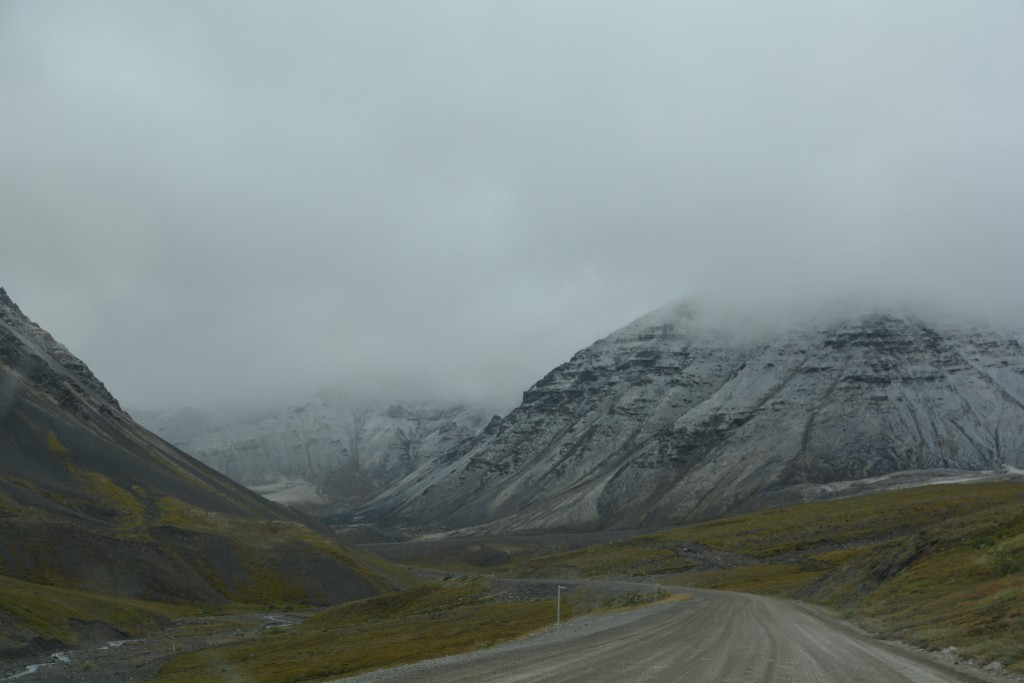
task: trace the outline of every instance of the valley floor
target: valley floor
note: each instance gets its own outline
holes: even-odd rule
[[[634,609],[591,614],[566,621],[557,631],[552,625],[529,637],[494,647],[341,679],[353,683],[393,681],[442,682],[597,683],[626,681],[706,683],[844,683],[1006,683],[1022,679],[954,661],[937,654],[871,638],[854,627],[822,615],[819,610],[796,603],[748,594],[693,589],[667,588],[681,597]],[[269,633],[285,633],[308,618],[312,612],[288,613],[260,613],[191,617],[179,620],[173,628],[146,638],[109,642],[0,667],[0,681],[62,683],[141,682],[151,680],[174,655],[258,641]],[[560,583],[569,591],[590,590],[605,594],[650,593],[660,588],[657,584],[626,581],[533,579],[493,579],[507,598],[517,600],[546,599]],[[233,680],[230,662],[225,660],[218,680]]]
[[[922,487],[776,509],[641,535],[626,531],[615,541],[604,534],[450,539],[372,545],[385,557],[416,566],[428,581],[410,589],[320,610],[315,615],[248,614],[178,618],[173,628],[149,639],[74,651],[57,658],[0,667],[0,678],[27,672],[26,664],[46,664],[17,681],[143,681],[158,674],[167,683],[226,680],[266,682],[324,680],[410,663],[356,680],[547,681],[714,681],[863,682],[929,681],[933,683],[1023,680],[1000,672],[1024,673],[1024,600],[1024,485],[1013,481]],[[607,613],[667,597],[658,584],[698,597],[688,602],[672,601],[639,611]],[[576,616],[558,636],[551,629],[560,584],[563,617]],[[858,624],[877,639],[803,604],[814,603]],[[922,650],[888,643],[899,639]]]
[[[797,604],[754,595],[712,591],[694,591],[694,600],[664,603],[627,613],[584,618],[538,636],[498,648],[433,660],[345,679],[346,683],[413,681],[420,683],[447,683],[461,681],[480,683],[619,683],[626,681],[708,683],[996,683],[1019,679],[944,662],[934,655],[872,639],[853,628]]]

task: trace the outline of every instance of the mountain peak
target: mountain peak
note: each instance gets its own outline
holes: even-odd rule
[[[365,514],[407,524],[429,522],[448,529],[484,525],[491,531],[561,530],[656,525],[713,517],[743,508],[799,498],[812,488],[904,472],[934,470],[991,471],[1024,465],[1024,351],[1012,327],[898,306],[850,305],[788,311],[715,307],[682,301],[656,310],[580,351],[531,387],[518,408],[458,453],[422,468],[368,506]]]
[[[16,373],[31,380],[34,386],[48,395],[62,407],[73,411],[81,417],[100,414],[126,421],[130,419],[113,396],[85,363],[24,314],[3,288],[0,288],[0,361]]]
[[[10,311],[22,318],[25,316],[15,302],[11,299],[6,291],[3,287],[0,287],[0,314],[2,314],[6,311]]]

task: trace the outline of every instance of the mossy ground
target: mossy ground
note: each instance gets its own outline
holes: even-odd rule
[[[466,652],[512,640],[553,625],[556,612],[553,585],[546,588],[547,595],[534,599],[511,599],[507,585],[480,579],[454,579],[424,584],[408,590],[326,609],[293,629],[270,629],[247,641],[178,656],[165,666],[156,680],[163,683],[242,680],[269,683],[324,680],[427,659]],[[662,591],[630,591],[610,593],[599,589],[578,587],[563,593],[562,618],[619,609],[629,609],[667,599],[681,599]]]
[[[127,599],[122,597],[92,593],[31,583],[0,576],[0,613],[4,617],[0,631],[0,649],[15,648],[24,645],[26,636],[36,636],[73,645],[79,641],[78,625],[100,622],[127,636],[136,636],[170,624],[171,620],[199,612],[199,608]]]
[[[511,639],[550,624],[555,610],[554,600],[498,603],[484,584],[474,581],[458,581],[445,584],[428,584],[397,593],[347,604],[325,610],[296,628],[273,630],[253,640],[225,647],[209,649],[176,657],[162,671],[156,680],[164,683],[243,680],[282,683],[289,681],[314,681],[476,649]]]

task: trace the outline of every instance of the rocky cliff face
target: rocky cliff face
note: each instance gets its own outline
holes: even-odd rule
[[[365,507],[362,518],[412,525],[509,531],[651,526],[703,518],[793,498],[810,485],[864,479],[896,472],[953,468],[975,471],[1024,466],[1024,360],[1019,333],[1013,328],[920,317],[890,310],[825,313],[785,322],[711,314],[679,304],[655,312],[583,350],[535,384],[508,418],[493,421],[480,437],[427,464]]]
[[[432,460],[478,432],[484,423],[484,412],[462,406],[402,405],[374,405],[324,390],[305,403],[252,420],[233,420],[205,411],[185,409],[166,414],[142,416],[140,422],[201,461],[241,483],[252,486],[266,485],[289,480],[302,480],[341,500],[366,499],[402,478],[424,461]]]

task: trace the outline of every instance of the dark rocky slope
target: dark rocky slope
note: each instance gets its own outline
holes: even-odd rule
[[[86,365],[26,317],[0,288],[0,575],[33,583],[163,602],[216,603],[235,601],[326,603],[367,597],[402,584],[406,576],[379,559],[346,547],[315,523],[271,503],[198,462],[135,424]]]
[[[661,525],[716,516],[841,489],[842,483],[904,472],[985,471],[1024,465],[1024,354],[1014,329],[909,315],[891,310],[831,312],[782,322],[739,316],[714,316],[683,304],[657,311],[581,351],[525,392],[522,404],[505,419],[493,421],[479,438],[424,466],[366,506],[354,520],[443,529],[478,527],[480,531],[570,530]]]

